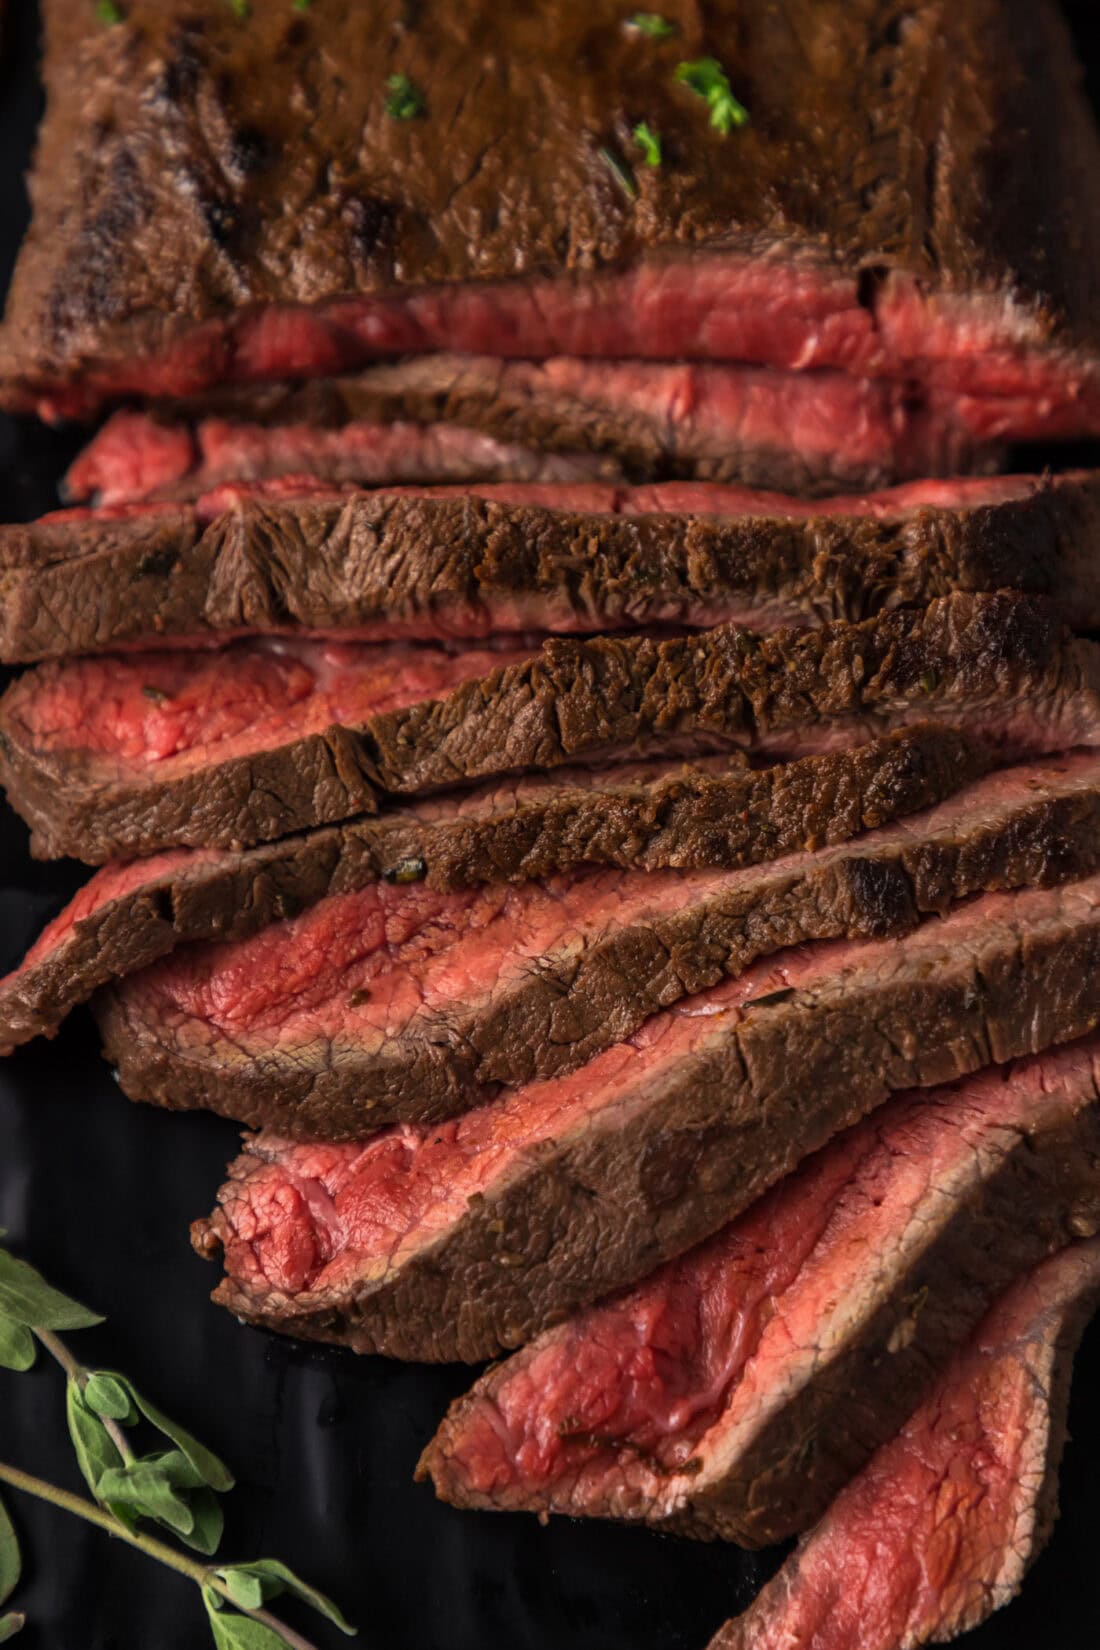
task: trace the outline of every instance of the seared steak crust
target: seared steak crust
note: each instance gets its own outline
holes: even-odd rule
[[[655,494],[652,513],[612,513],[636,509],[631,491],[606,488],[606,513],[569,507],[571,488],[561,488],[562,507],[505,502],[471,493],[421,498],[370,492],[307,499],[236,496],[209,512],[181,507],[120,516],[77,515],[0,529],[0,658],[16,663],[176,638],[200,640],[263,632],[332,631],[391,637],[481,636],[513,630],[578,632],[633,628],[651,621],[699,626],[733,620],[761,627],[862,619],[900,604],[923,602],[958,591],[1020,590],[1052,597],[1069,622],[1082,629],[1100,626],[1100,584],[1094,550],[1100,524],[1100,480],[1084,475],[983,500],[972,484],[959,487],[960,506],[904,504],[891,516],[890,494],[880,500],[884,514],[821,514],[802,519],[766,511],[722,519],[720,494],[713,515],[671,513]],[[704,488],[697,509],[708,510]]]
[[[661,639],[648,635],[551,640],[535,656],[465,680],[443,696],[312,732],[294,704],[260,735],[204,745],[201,717],[190,707],[186,743],[165,757],[119,737],[115,702],[97,730],[97,746],[84,749],[84,730],[99,715],[102,670],[95,661],[50,662],[24,674],[0,700],[0,773],[11,802],[33,827],[32,848],[39,856],[70,854],[95,864],[171,846],[240,846],[377,809],[379,795],[412,796],[537,767],[720,747],[755,749],[769,755],[808,755],[922,719],[977,726],[994,744],[1014,753],[1090,743],[1097,728],[1095,644],[1068,639],[1055,608],[1029,597],[955,595],[860,622],[760,635],[729,625],[688,637]],[[236,671],[255,656],[229,649],[213,665],[201,653],[191,664],[213,715],[232,697]],[[112,661],[111,701],[119,700],[127,733],[141,720],[143,669]]]
[[[629,1073],[616,1057],[608,1093],[584,1067],[572,1085],[580,1101],[569,1127],[527,1149],[511,1129],[524,1102],[514,1095],[501,1103],[514,1153],[466,1205],[418,1241],[416,1233],[344,1272],[339,1287],[287,1292],[261,1275],[240,1273],[252,1250],[251,1178],[285,1162],[292,1178],[298,1146],[261,1134],[232,1166],[219,1211],[194,1229],[194,1242],[205,1253],[227,1242],[234,1268],[215,1296],[238,1316],[294,1335],[415,1360],[481,1360],[522,1344],[569,1312],[639,1278],[727,1223],[810,1153],[900,1089],[930,1087],[1092,1032],[1100,1014],[1092,979],[1100,958],[1100,884],[1096,878],[1067,890],[989,896],[905,937],[787,962],[786,977],[803,985],[752,1001],[755,982],[739,982],[737,1009],[686,1016],[674,1010],[647,1028],[648,1063],[631,1044]],[[762,988],[785,971],[761,965]],[[370,1145],[345,1148],[358,1158]]]
[[[1037,1262],[1100,1222],[1100,1047],[1094,1038],[1005,1067],[992,1067],[946,1089],[896,1098],[812,1158],[729,1227],[643,1282],[541,1337],[479,1380],[452,1408],[419,1464],[442,1498],[463,1506],[628,1519],[756,1547],[783,1540],[815,1523],[876,1447],[894,1436],[997,1295]],[[671,1394],[661,1388],[662,1352],[682,1339]]]
[[[653,762],[602,775],[566,772],[551,780],[534,778],[311,832],[240,852],[177,850],[131,866],[101,870],[43,936],[21,968],[0,983],[0,1053],[56,1029],[70,1010],[101,986],[135,972],[190,941],[242,938],[319,902],[377,880],[417,874],[435,889],[460,889],[483,883],[541,878],[591,865],[697,869],[747,865],[835,842],[942,800],[986,768],[988,755],[961,733],[931,724],[884,736],[870,745],[753,771],[738,757],[705,759],[698,765]]]
[[[330,6],[312,17],[257,6],[245,25],[222,0],[131,0],[123,23],[105,28],[85,0],[47,0],[48,109],[33,186],[36,214],[9,308],[4,376],[14,396],[61,385],[91,364],[106,369],[124,359],[161,354],[173,369],[173,392],[258,370],[254,311],[266,305],[329,306],[335,354],[348,327],[341,300],[432,288],[412,319],[431,336],[439,300],[460,283],[523,283],[543,275],[569,283],[595,353],[642,354],[599,344],[600,310],[629,319],[628,292],[612,286],[589,306],[581,281],[592,273],[717,247],[743,260],[764,260],[763,291],[788,278],[820,353],[846,364],[890,357],[872,314],[892,283],[922,283],[946,305],[987,293],[1007,312],[993,332],[1017,345],[1096,343],[1100,220],[1089,186],[1097,149],[1064,26],[1047,0],[921,0],[792,0],[764,8],[740,0],[670,1],[671,38],[656,42],[573,0],[518,10],[467,0],[409,18],[400,0]],[[753,121],[725,138],[708,126],[707,104],[674,76],[678,61],[719,56]],[[387,115],[387,77],[405,74],[425,100],[419,119]],[[631,133],[641,111],[663,139],[662,166],[636,165]],[[778,341],[800,365],[808,328]],[[204,323],[180,362],[178,338]],[[695,351],[715,354],[704,327]],[[394,352],[384,326],[374,350]]]
[[[400,1026],[357,1028],[345,1013],[339,1036],[313,1022],[295,1033],[280,1016],[258,1029],[233,1016],[228,1026],[193,1005],[170,965],[103,993],[95,1004],[106,1051],[127,1094],[173,1107],[207,1108],[297,1137],[352,1139],[395,1119],[436,1120],[483,1102],[499,1088],[544,1079],[577,1069],[674,1002],[742,972],[756,959],[812,940],[906,935],[924,918],[983,891],[1064,883],[1100,866],[1100,758],[1087,757],[993,774],[929,815],[885,829],[881,833],[755,871],[687,883],[672,909],[652,906],[644,878],[626,875],[616,885],[618,920],[607,923],[607,890],[587,889],[595,917],[559,928],[521,965],[471,994],[453,951],[443,955],[457,982]],[[263,961],[251,964],[231,947],[208,952],[196,965],[205,979],[220,978],[230,999],[234,972],[264,969],[281,977],[278,934],[271,933]],[[521,890],[508,933],[524,935],[536,918]],[[333,996],[342,1004],[355,996],[349,979],[338,975]],[[385,971],[364,995],[388,999]],[[304,943],[293,926],[282,941],[290,952]],[[328,913],[315,916],[322,950]],[[475,932],[470,945],[489,943]]]

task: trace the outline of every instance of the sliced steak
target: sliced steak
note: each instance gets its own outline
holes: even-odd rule
[[[147,653],[42,665],[24,674],[0,700],[0,773],[12,803],[33,827],[32,850],[100,862],[172,846],[231,846],[255,842],[374,809],[379,794],[411,796],[532,768],[733,747],[789,758],[853,744],[894,727],[931,719],[966,728],[1008,755],[1090,744],[1097,735],[1097,645],[1068,637],[1049,603],[1018,596],[956,595],[861,622],[759,635],[728,625],[690,637],[555,638],[530,656],[288,641],[242,642],[221,651]]]
[[[240,942],[198,946],[131,979],[96,1004],[106,1048],[127,1094],[174,1107],[213,1108],[245,1122],[308,1137],[355,1138],[393,1119],[435,1120],[483,1102],[504,1086],[561,1075],[636,1032],[652,1014],[783,947],[815,940],[905,933],[923,917],[983,891],[1068,881],[1100,867],[1100,755],[1086,754],[990,775],[933,811],[843,846],[796,854],[767,868],[698,872],[600,872],[448,894],[418,886],[361,885]],[[44,938],[26,976],[9,981],[15,1013],[42,966],[55,974],[52,935]],[[107,912],[126,925],[126,907]]]
[[[825,1148],[724,1231],[630,1290],[552,1330],[485,1376],[451,1410],[419,1464],[442,1498],[458,1505],[640,1520],[693,1535],[764,1546],[809,1528],[880,1444],[893,1436],[996,1297],[1026,1269],[1086,1230],[1100,1230],[1100,1039],[1091,1039],[1010,1067],[994,1067],[947,1089],[896,1098]]]
[[[861,746],[754,771],[741,753],[701,759],[694,765],[657,761],[608,771],[568,770],[441,798],[246,850],[179,850],[99,871],[46,929],[19,969],[0,982],[0,1054],[39,1034],[51,1035],[71,1008],[102,985],[140,969],[188,941],[240,938],[328,898],[383,880],[403,886],[423,878],[435,890],[541,878],[590,865],[699,869],[767,862],[791,851],[821,847],[940,801],[985,769],[987,754],[960,732],[927,723]]]
[[[1057,1516],[1057,1477],[1064,1444],[1073,1357],[1100,1288],[1100,1243],[1074,1245],[1035,1269],[1001,1298],[897,1437],[882,1447],[744,1615],[722,1627],[709,1650],[785,1650],[794,1645],[813,1645],[815,1650],[887,1650],[947,1641],[974,1628],[1012,1600],[1047,1541]]]
[[[68,474],[68,494],[110,504],[155,496],[194,497],[224,482],[302,473],[363,484],[463,480],[575,480],[584,477],[691,478],[818,494],[910,477],[958,474],[989,457],[954,425],[951,406],[935,416],[915,404],[905,384],[835,372],[810,374],[757,367],[588,361],[564,358],[534,362],[438,355],[378,366],[359,376],[211,397],[192,427],[178,425],[179,407],[153,418],[118,413]]]
[[[479,482],[496,483],[615,483],[623,478],[616,458],[596,452],[543,451],[503,441],[459,423],[416,424],[400,418],[387,424],[354,417],[335,427],[305,422],[304,407],[301,421],[275,425],[207,416],[189,425],[167,411],[158,416],[127,410],[115,412],[69,469],[61,488],[69,502],[87,501],[108,508],[123,504],[196,499],[224,483],[272,479],[288,474],[311,475],[327,483],[363,485]]]
[[[80,0],[47,0],[47,110],[32,185],[36,210],[10,299],[0,372],[8,403],[70,414],[123,394],[186,396],[220,382],[333,374],[387,356],[440,350],[539,359],[554,355],[744,361],[890,375],[1000,403],[1028,429],[1096,428],[1100,215],[1093,186],[1100,154],[1066,31],[1052,0],[918,0],[900,19],[894,0],[790,0],[762,9],[743,0],[671,5],[672,34],[661,42],[572,0],[542,7],[536,28],[524,11],[464,0],[396,31],[381,3],[305,18],[257,6],[247,29],[221,0],[134,0],[110,29]],[[710,55],[724,63],[750,123],[724,135],[676,67]],[[631,135],[640,108],[663,143],[663,164],[642,165]],[[422,111],[408,120],[387,114],[388,77],[409,78]],[[342,65],[342,96],[331,96],[331,63]]]
[[[1100,876],[1062,889],[987,895],[902,938],[790,949],[650,1020],[637,1033],[569,1075],[530,1084],[465,1117],[429,1127],[399,1126],[367,1142],[295,1144],[270,1133],[251,1138],[219,1195],[219,1208],[193,1235],[201,1251],[223,1246],[228,1276],[215,1297],[244,1319],[294,1334],[412,1359],[481,1359],[521,1344],[579,1307],[637,1280],[725,1225],[804,1158],[900,1089],[926,1087],[1093,1032],[1100,1021]]]
[[[62,512],[25,526],[0,527],[0,656],[12,663],[133,645],[191,644],[261,633],[338,633],[362,641],[482,639],[516,632],[575,633],[632,629],[653,624],[704,627],[734,621],[761,630],[867,617],[901,604],[923,602],[951,593],[1015,589],[1050,597],[1077,628],[1100,626],[1100,584],[1095,547],[1100,527],[1100,479],[1081,474],[1046,484],[1029,477],[933,482],[813,504],[783,496],[687,482],[640,488],[512,486],[424,494],[316,492],[303,497],[299,486],[217,490],[194,506]]]

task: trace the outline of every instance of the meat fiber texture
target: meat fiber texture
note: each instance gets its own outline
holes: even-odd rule
[[[366,881],[358,890],[322,898],[308,913],[264,928],[248,940],[189,947],[97,998],[105,1049],[127,1094],[174,1107],[201,1107],[297,1136],[356,1139],[394,1120],[433,1122],[484,1102],[500,1088],[560,1076],[640,1031],[648,1017],[783,948],[825,939],[897,936],[976,893],[1071,881],[1100,869],[1100,755],[1086,753],[990,774],[934,809],[837,846],[809,848],[797,839],[778,863],[735,870],[598,872],[456,891]],[[16,1025],[35,1024],[35,990],[61,975],[62,1004],[73,977],[72,959],[97,946],[102,929],[87,912],[95,883],[70,918],[62,916],[0,996]],[[130,965],[129,936],[145,937],[148,921],[133,923],[112,871],[106,874],[103,926]],[[248,861],[234,868],[228,887],[252,886]],[[796,830],[803,824],[803,793],[789,792]],[[89,966],[110,965],[111,948],[101,945]],[[242,918],[230,903],[227,922],[252,922],[249,901]],[[766,836],[766,820],[757,814],[750,827]],[[272,914],[261,892],[257,915]]]
[[[1072,1246],[1029,1273],[998,1302],[897,1437],[880,1449],[745,1614],[719,1631],[709,1650],[783,1650],[801,1644],[819,1650],[895,1650],[945,1642],[977,1626],[1013,1598],[1049,1537],[1057,1512],[1057,1476],[1065,1439],[1073,1354],[1100,1288],[1100,1245],[1094,1242]]]
[[[1029,1267],[1083,1232],[1100,1228],[1100,1042],[1096,1038],[1007,1067],[994,1067],[948,1088],[896,1098],[808,1161],[732,1225],[636,1287],[560,1326],[490,1371],[452,1408],[419,1464],[443,1498],[463,1506],[640,1520],[687,1533],[764,1546],[806,1529],[908,1416],[997,1295]]]
[[[86,411],[110,397],[196,395],[216,383],[331,374],[384,356],[443,350],[541,360],[550,356],[726,360],[902,377],[918,397],[948,391],[963,409],[995,402],[995,422],[1028,433],[1095,429],[1100,213],[1092,186],[1100,156],[1067,33],[1052,0],[922,0],[787,0],[764,9],[748,0],[674,1],[664,42],[570,0],[527,11],[464,0],[404,28],[392,0],[310,17],[257,7],[247,29],[221,0],[137,0],[107,29],[83,0],[47,0],[47,110],[32,180],[34,216],[9,303],[0,369],[7,403],[55,415]],[[711,55],[723,62],[750,123],[724,133],[676,67]],[[663,164],[640,165],[630,135],[640,107],[663,140]],[[387,114],[387,79],[396,72],[411,80],[422,107],[410,120]],[[332,98],[328,63],[343,65],[343,94]]]
[[[648,1020],[639,1032],[569,1075],[529,1084],[462,1118],[430,1127],[398,1126],[367,1142],[294,1144],[269,1133],[247,1141],[210,1219],[196,1224],[193,1241],[204,1253],[223,1248],[227,1275],[215,1297],[243,1319],[296,1335],[417,1360],[482,1359],[522,1344],[581,1306],[637,1281],[736,1217],[803,1159],[898,1091],[941,1083],[1094,1032],[1100,1016],[1093,980],[1100,953],[1100,877],[1058,889],[985,895],[898,940],[847,942],[784,951]]]
[[[794,850],[819,848],[942,800],[988,766],[988,753],[960,732],[919,723],[861,747],[753,770],[741,752],[683,764],[675,760],[621,765],[608,771],[566,770],[421,802],[410,807],[245,850],[175,850],[97,872],[44,931],[20,967],[0,982],[0,1051],[7,1052],[32,1036],[53,1033],[71,1008],[102,987],[195,940],[242,938],[315,904],[384,881],[407,889],[422,880],[432,891],[463,890],[486,884],[517,883],[602,864],[651,870],[721,868],[768,862]],[[461,913],[474,915],[478,902],[458,903]],[[424,912],[415,891],[407,899]]]
[[[738,622],[762,631],[866,616],[950,594],[1014,589],[1050,597],[1075,628],[1100,627],[1100,591],[1096,566],[1100,481],[1083,473],[1052,482],[1026,476],[934,482],[818,502],[707,484],[675,483],[652,487],[489,485],[416,492],[329,491],[296,482],[217,489],[194,505],[61,512],[25,526],[0,527],[0,658],[15,663],[130,646],[193,645],[259,634],[341,636],[358,641],[479,641],[510,634],[627,631],[647,625],[696,627]]]
[[[127,410],[115,415],[69,472],[66,488],[71,498],[95,496],[105,505],[164,497],[192,497],[223,483],[307,473],[329,482],[563,481],[690,478],[811,494],[992,466],[994,432],[972,436],[949,405],[935,414],[915,404],[906,384],[838,372],[803,373],[767,367],[555,359],[538,363],[438,355],[385,364],[348,378],[214,392],[195,410],[170,404],[147,417]]]
[[[468,651],[279,640],[243,642],[215,652],[164,651],[47,663],[23,674],[0,700],[0,774],[10,800],[32,827],[32,849],[39,857],[66,854],[97,863],[178,846],[237,847],[377,810],[381,796],[415,796],[527,770],[736,747],[786,759],[851,745],[893,728],[931,719],[970,729],[1006,757],[1091,743],[1097,730],[1097,645],[1068,637],[1052,604],[1018,595],[956,595],[861,622],[759,635],[730,625],[683,637],[554,638],[533,654],[517,647]]]

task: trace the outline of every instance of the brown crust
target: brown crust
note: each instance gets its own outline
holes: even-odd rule
[[[589,935],[586,946],[540,957],[538,967],[483,1002],[427,1017],[403,1038],[392,1037],[382,1052],[314,1050],[239,1048],[205,1026],[192,1038],[182,1017],[156,1015],[142,995],[140,980],[106,992],[95,1003],[105,1049],[127,1094],[173,1107],[214,1109],[243,1122],[298,1137],[351,1139],[393,1120],[433,1121],[487,1100],[500,1084],[511,1086],[575,1069],[677,1000],[741,972],[756,958],[804,942],[831,938],[903,936],[922,919],[978,892],[1062,883],[1091,873],[1100,866],[1100,784],[1061,796],[1034,795],[952,831],[923,832],[918,821],[904,839],[877,847],[873,838],[761,874],[751,881],[686,901],[680,911]]]
[[[754,1424],[739,1423],[735,1453],[728,1442],[711,1448],[709,1466],[689,1482],[685,1476],[663,1487],[644,1480],[612,1489],[596,1508],[517,1486],[501,1496],[471,1492],[462,1470],[449,1467],[455,1445],[461,1446],[468,1413],[476,1414],[510,1378],[509,1363],[494,1367],[454,1405],[421,1459],[416,1476],[433,1479],[438,1495],[458,1506],[586,1513],[643,1520],[685,1535],[758,1547],[788,1539],[813,1525],[877,1447],[895,1434],[996,1297],[1028,1269],[1100,1221],[1100,1110],[1094,1078],[1072,1096],[1038,1111],[1028,1130],[976,1146],[967,1164],[967,1180],[952,1181],[950,1203],[932,1186],[922,1206],[907,1208],[896,1250],[876,1254],[874,1266],[847,1304],[843,1339],[830,1333],[811,1372],[775,1370],[776,1392]]]
[[[734,746],[796,756],[820,742],[822,727],[832,727],[854,741],[908,721],[985,719],[994,725],[1023,704],[1032,716],[1061,715],[1072,700],[1083,726],[1094,715],[1098,663],[1091,643],[1068,640],[1053,605],[1024,597],[956,595],[865,621],[759,635],[731,626],[666,641],[647,635],[550,640],[534,658],[462,684],[447,696],[297,739],[292,725],[282,746],[223,761],[164,760],[151,779],[135,765],[120,777],[118,763],[69,748],[41,749],[35,745],[33,699],[39,682],[78,667],[50,662],[24,674],[0,700],[0,776],[12,804],[32,826],[32,851],[39,857],[70,855],[95,864],[175,846],[241,846],[377,809],[379,794],[413,796],[506,774],[629,755]],[[1059,729],[1060,744],[1077,742]]]
[[[288,1298],[273,1290],[257,1295],[226,1278],[214,1296],[238,1316],[302,1338],[342,1342],[362,1351],[424,1361],[480,1360],[520,1345],[580,1306],[636,1280],[725,1224],[807,1155],[898,1090],[932,1086],[1095,1030],[1099,1013],[1091,975],[1100,962],[1100,923],[1094,915],[1053,921],[1021,947],[1017,922],[1008,917],[962,946],[945,923],[942,937],[897,947],[891,968],[848,969],[787,1001],[749,1011],[732,1026],[720,1016],[708,1042],[661,1084],[649,1080],[627,1116],[619,1103],[518,1165],[509,1183],[470,1207],[452,1228],[369,1283],[365,1278],[339,1293]],[[194,1228],[194,1244],[203,1253],[217,1248],[221,1215]],[[251,1167],[246,1156],[232,1164],[226,1199]]]
[[[568,619],[578,629],[631,628],[647,621],[717,623],[731,603],[760,612],[763,624],[860,620],[900,604],[925,602],[952,592],[1014,588],[1052,598],[1077,628],[1100,627],[1100,576],[1096,572],[1100,479],[1090,475],[1039,486],[1029,497],[959,509],[923,508],[893,521],[827,516],[811,519],[585,515],[470,497],[414,498],[375,493],[325,500],[243,500],[203,527],[189,509],[118,519],[88,518],[0,528],[0,658],[20,663],[166,638],[221,636],[253,631],[350,630],[384,620],[400,627],[474,609],[492,615],[498,605],[529,601],[527,629],[558,629]]]
[[[633,37],[614,19],[567,0],[528,13],[462,0],[442,10],[383,0],[302,17],[258,5],[244,21],[220,0],[130,0],[124,25],[104,29],[86,0],[50,0],[46,7],[49,104],[32,185],[36,213],[9,304],[5,372],[9,385],[76,376],[84,364],[157,351],[187,327],[275,301],[304,304],[419,285],[590,271],[639,257],[721,243],[753,256],[770,249],[847,274],[854,306],[860,269],[898,269],[949,293],[1014,293],[1033,335],[1075,347],[1096,341],[1100,223],[1095,201],[1096,142],[1065,28],[1049,0],[921,0],[793,0],[763,9],[744,0],[668,1],[679,35],[664,43]],[[674,79],[675,63],[709,54],[722,58],[753,115],[752,125],[724,140],[709,129],[705,104]],[[636,168],[637,195],[624,194],[600,153],[607,146],[630,155],[632,126],[643,115],[663,137],[665,165]],[[386,77],[401,71],[428,93],[426,116],[408,122],[385,117]]]
[[[599,864],[645,869],[731,867],[774,860],[786,853],[841,842],[857,832],[939,802],[988,767],[988,755],[956,731],[928,725],[886,736],[870,745],[752,772],[735,760],[696,767],[670,765],[633,777],[610,774],[587,785],[566,774],[560,784],[505,786],[472,796],[440,818],[432,807],[317,830],[267,846],[195,859],[165,872],[154,862],[149,879],[78,920],[59,945],[36,964],[0,982],[0,1054],[37,1035],[51,1035],[71,1009],[110,981],[124,978],[184,944],[200,940],[241,938],[332,895],[345,893],[409,865],[420,865],[430,886],[446,889],[548,876]]]

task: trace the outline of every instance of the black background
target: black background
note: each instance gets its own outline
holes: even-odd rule
[[[237,1138],[233,1126],[205,1116],[178,1118],[126,1103],[99,1057],[91,1022],[80,1012],[56,1042],[27,1049],[0,1067],[0,1224],[50,1278],[108,1316],[107,1324],[72,1340],[83,1360],[123,1368],[159,1403],[222,1454],[237,1475],[222,1552],[229,1557],[279,1556],[339,1600],[372,1650],[701,1650],[721,1621],[745,1606],[782,1554],[751,1555],[610,1526],[453,1512],[411,1481],[413,1468],[448,1400],[469,1385],[469,1370],[408,1367],[302,1347],[239,1326],[206,1298],[217,1276],[189,1250],[187,1224],[208,1211]],[[187,1650],[210,1641],[194,1587],[65,1515],[8,1494],[26,1554],[25,1580],[14,1602],[29,1615],[25,1650]],[[1090,1331],[1077,1367],[1059,1529],[1018,1602],[965,1642],[976,1650],[1094,1650],[1100,1639],[1100,1418],[1094,1396],[1100,1379],[1100,1321]],[[28,0],[8,0],[0,59],[0,289],[4,288],[28,212],[22,182],[41,101],[35,66],[36,15]],[[52,1366],[21,1377],[0,1371],[0,1458],[80,1489],[64,1428],[61,1374]],[[14,965],[39,928],[83,876],[74,866],[33,866],[21,824],[0,804],[0,972]],[[56,478],[79,438],[0,419],[0,519],[24,519],[54,504]],[[288,1606],[286,1615],[324,1647],[349,1642]],[[1083,28],[1096,0],[1068,8]]]

